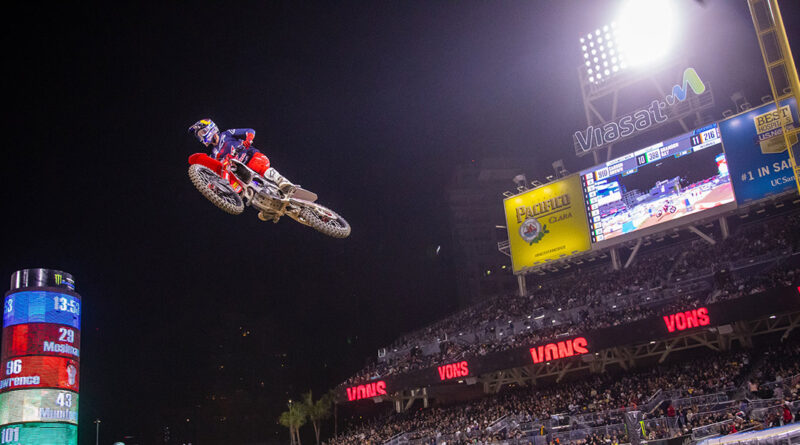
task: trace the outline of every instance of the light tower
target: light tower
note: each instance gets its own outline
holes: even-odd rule
[[[639,110],[647,107],[652,99],[663,99],[670,95],[669,87],[683,83],[681,76],[688,65],[681,58],[671,57],[673,37],[681,23],[673,17],[672,4],[666,0],[656,0],[645,2],[631,0],[624,4],[616,20],[580,36],[577,41],[583,57],[583,63],[577,68],[588,128],[582,132],[576,132],[573,140],[577,157],[593,153],[595,163],[611,159],[613,146],[627,138],[633,138],[639,133],[634,131],[610,141],[592,142],[586,138],[603,131],[603,125],[610,123],[616,123]],[[667,119],[655,119],[647,126],[648,130],[670,123],[677,122],[685,132],[705,122],[700,112],[713,106],[714,101],[709,82],[705,82],[705,91],[667,104],[660,112]],[[605,160],[600,157],[601,151],[606,151]]]
[[[65,272],[47,269],[24,269],[12,274],[11,287],[4,297],[2,350],[0,357],[0,444],[30,444],[77,445],[80,340],[81,296],[76,293],[73,277]]]

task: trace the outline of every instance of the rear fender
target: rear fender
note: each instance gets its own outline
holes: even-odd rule
[[[204,153],[195,153],[190,156],[188,160],[190,165],[200,164],[210,169],[220,176],[222,175],[222,163],[212,158]]]

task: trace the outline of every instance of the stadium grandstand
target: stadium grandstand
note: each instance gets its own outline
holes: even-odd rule
[[[704,223],[702,235],[693,230],[672,230],[649,237],[626,266],[615,271],[608,251],[584,260],[539,270],[525,295],[500,295],[467,308],[398,338],[337,388],[338,404],[346,426],[328,445],[373,444],[537,444],[695,443],[723,434],[759,431],[792,423],[800,417],[800,337],[795,328],[800,326],[800,200],[793,194],[738,210]],[[762,437],[795,437],[794,430],[777,430]]]

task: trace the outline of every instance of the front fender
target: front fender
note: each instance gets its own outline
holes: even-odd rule
[[[212,170],[219,175],[221,175],[222,169],[222,163],[212,158],[204,153],[194,153],[187,159],[190,165],[200,164]]]

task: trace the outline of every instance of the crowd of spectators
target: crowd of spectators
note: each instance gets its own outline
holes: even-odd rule
[[[644,434],[647,439],[662,439],[702,431],[703,435],[723,434],[797,421],[800,412],[800,341],[793,340],[757,354],[741,351],[713,354],[683,362],[632,371],[594,375],[545,387],[521,387],[469,403],[454,406],[422,409],[376,418],[363,423],[350,425],[347,433],[329,441],[329,445],[382,444],[398,434],[407,433],[407,439],[421,439],[419,443],[484,444],[522,438],[529,434],[547,436],[551,445],[604,445],[629,442],[622,425],[624,412],[633,409],[644,410]],[[726,399],[738,387],[755,389],[746,397],[756,400],[766,398],[777,401],[758,420],[751,417],[747,398],[740,401]],[[513,427],[496,429],[497,420],[514,416]],[[759,385],[749,386],[758,381],[762,387],[771,389],[769,395],[759,391]],[[588,434],[570,438],[570,432],[583,430]],[[523,431],[522,425],[528,425],[527,432]]]
[[[676,266],[675,276],[684,276],[711,271],[715,271],[729,266],[734,262],[770,254],[786,249],[796,251],[800,250],[800,214],[789,214],[763,222],[759,221],[743,226],[732,236],[723,242],[710,246],[706,244],[696,243],[700,248],[692,249],[691,254],[684,255]]]
[[[476,402],[445,408],[434,408],[390,415],[350,428],[347,434],[331,441],[329,445],[369,444],[382,443],[399,433],[411,432],[420,437],[448,436],[453,443],[507,439],[523,436],[520,428],[495,432],[489,428],[496,420],[511,414],[522,423],[535,423],[548,426],[539,434],[546,434],[564,427],[571,428],[576,416],[596,413],[574,426],[589,427],[621,423],[621,409],[642,407],[658,393],[669,393],[670,397],[681,398],[712,394],[734,388],[749,370],[750,356],[743,352],[728,352],[672,365],[660,365],[635,372],[592,375],[579,380],[567,381],[547,387],[525,387],[484,398]],[[692,416],[690,406],[688,417],[690,421],[687,426],[715,420],[708,417]],[[604,434],[591,440],[614,440]],[[660,406],[655,415],[662,415]]]
[[[416,332],[402,337],[388,348],[388,354],[381,360],[374,360],[347,380],[344,384],[404,373],[442,363],[538,343],[563,335],[570,335],[627,323],[705,303],[733,299],[783,285],[800,284],[800,268],[768,263],[768,270],[731,270],[734,263],[788,251],[800,252],[800,214],[794,213],[744,225],[727,239],[711,245],[699,239],[641,255],[631,267],[620,271],[609,271],[607,264],[593,265],[543,281],[527,296],[506,295],[472,306]],[[695,288],[686,287],[694,279]],[[426,350],[425,346],[434,344],[435,348]]]

